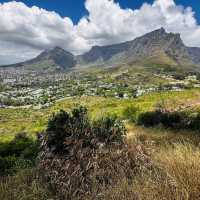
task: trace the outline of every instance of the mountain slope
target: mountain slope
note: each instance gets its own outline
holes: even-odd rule
[[[78,57],[78,61],[79,65],[96,64],[108,64],[123,63],[136,61],[143,60],[143,59],[161,54],[165,54],[167,58],[178,65],[188,64],[192,64],[193,59],[191,59],[191,54],[189,54],[188,49],[184,44],[181,39],[179,34],[168,33],[162,28],[161,28],[136,39],[132,41],[127,42],[108,46],[101,46],[103,47],[97,46],[93,47],[90,51]]]
[[[194,63],[199,64],[200,64],[200,48],[196,47],[188,47],[188,52],[190,56],[190,57]]]
[[[61,48],[57,47],[54,48],[49,50],[47,50],[43,52],[35,58],[28,61],[12,65],[6,66],[7,67],[16,67],[25,69],[30,70],[46,71],[67,70],[74,67],[76,64],[76,60],[74,55],[66,51]]]

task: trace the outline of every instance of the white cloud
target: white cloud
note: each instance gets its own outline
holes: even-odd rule
[[[12,2],[0,4],[0,45],[0,63],[11,63],[16,62],[27,59],[38,54],[40,51],[57,46],[59,46],[77,53],[81,52],[88,48],[87,42],[76,34],[75,26],[74,25],[70,18],[64,18],[60,17],[57,13],[44,10],[39,8],[35,6],[30,8],[23,3],[14,1]],[[6,57],[5,52],[8,52]]]
[[[89,14],[81,19],[78,24],[75,25],[69,17],[63,18],[54,12],[50,12],[35,6],[30,8],[23,3],[13,1],[13,2],[0,4],[0,64],[17,62],[28,59],[35,56],[42,50],[56,46],[59,46],[76,54],[84,52],[94,45],[104,45],[131,40],[146,33],[161,27],[164,27],[167,31],[180,33],[183,40],[187,45],[194,46],[200,46],[200,27],[195,18],[193,10],[189,7],[185,8],[175,4],[174,0],[157,0],[152,4],[144,3],[140,9],[122,9],[118,3],[114,2],[114,0],[86,0],[85,6]]]
[[[109,44],[115,42],[120,42],[133,39],[146,33],[161,27],[164,27],[167,31],[172,32],[179,32],[181,35],[184,42],[188,45],[200,46],[199,32],[200,26],[197,25],[197,22],[194,16],[194,13],[190,7],[185,8],[182,6],[177,6],[173,0],[157,0],[152,4],[144,3],[141,8],[136,10],[128,9],[122,9],[119,4],[116,3],[112,0],[86,0],[86,7],[90,15],[81,19],[78,25],[77,29],[80,35],[92,43],[102,44]]]

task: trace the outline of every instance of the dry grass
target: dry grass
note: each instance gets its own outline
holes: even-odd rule
[[[0,178],[0,199],[3,200],[48,200],[46,199],[58,200],[52,193],[50,189],[46,184],[42,184],[38,179],[36,171],[34,169],[32,170],[24,170],[20,172],[16,175],[15,176],[3,177]]]
[[[135,177],[133,186],[132,190],[138,194],[139,199],[150,200],[199,200],[200,198],[200,153],[200,137],[193,133],[183,132],[185,131],[179,132],[174,131],[159,129],[147,129],[139,127],[129,127],[132,132],[129,136],[129,141],[131,137],[133,139],[130,141],[136,141],[141,143],[151,150],[152,154],[151,157],[154,164],[153,170],[147,171],[143,174],[139,174]]]
[[[180,194],[184,195],[184,199],[199,199],[200,197],[200,167],[199,169],[200,163],[200,150],[199,148],[187,143],[183,144],[175,144],[173,149],[171,146],[167,149],[162,149],[159,153],[155,155],[156,162],[159,163],[160,167],[170,176],[173,182],[176,189],[179,193]],[[173,195],[170,197],[173,198]]]
[[[178,144],[172,151],[172,149],[161,151],[155,155],[155,164],[154,168],[150,171],[146,171],[145,173],[139,174],[135,177],[132,184],[129,184],[127,180],[122,180],[120,184],[111,188],[105,192],[105,199],[120,200],[120,199],[131,200],[137,199],[146,200],[200,200],[200,182],[199,178],[200,172],[199,168],[200,160],[200,156],[199,149],[194,149],[188,143],[182,146]]]
[[[128,182],[125,178],[121,180],[120,183],[116,184],[117,185],[112,186],[109,188],[105,188],[104,192],[101,194],[97,196],[96,194],[92,194],[94,195],[87,198],[85,199],[87,200],[92,200],[96,199],[103,200],[139,200],[138,197],[137,193],[134,190],[134,189],[133,185]]]
[[[153,144],[157,147],[157,149],[163,148],[166,149],[169,145],[169,144],[173,145],[175,143],[187,143],[192,144],[197,147],[200,143],[200,134],[196,132],[192,131],[184,130],[177,130],[167,129],[163,127],[148,128],[132,125],[134,124],[127,123],[126,126],[128,132],[127,136],[129,141],[135,140],[140,142],[144,144],[144,145]]]
[[[152,162],[153,164],[151,169],[143,170],[135,176],[132,183],[131,183],[124,179],[119,183],[106,190],[104,194],[105,200],[111,199],[114,200],[121,200],[119,199],[132,200],[138,199],[145,200],[199,200],[200,198],[200,148],[200,137],[191,132],[178,132],[170,130],[156,129],[148,129],[140,127],[136,127],[129,124],[127,127],[129,131],[128,140],[129,146],[137,144],[143,145],[143,146],[151,155]]]
[[[200,178],[199,180],[200,172],[199,166],[200,164],[200,153],[199,148],[192,146],[189,144],[184,144],[182,145],[178,144],[173,147],[169,146],[169,148],[164,150],[164,149],[154,155],[154,160],[156,164],[157,168],[152,173],[148,173],[142,176],[140,175],[135,179],[134,186],[134,190],[139,195],[140,199],[151,200],[196,200],[200,199]]]
[[[143,148],[150,157],[152,164],[152,168],[146,167],[141,163],[142,170],[138,171],[137,175],[131,181],[126,179],[125,177],[120,177],[118,182],[111,183],[112,185],[102,188],[102,192],[98,193],[95,191],[96,185],[93,185],[93,194],[83,199],[84,200],[129,200],[200,200],[200,150],[200,137],[192,133],[183,131],[179,132],[168,130],[163,130],[162,128],[148,129],[140,127],[132,126],[129,124],[127,127],[129,131],[128,140],[130,150],[138,146]],[[37,178],[33,173],[27,172],[23,172],[23,174],[19,174],[14,177],[10,177],[0,181],[0,199],[5,200],[45,200],[49,199],[56,200],[47,186],[38,182]]]

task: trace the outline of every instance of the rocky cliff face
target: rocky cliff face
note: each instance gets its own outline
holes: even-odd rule
[[[188,52],[190,56],[190,57],[194,63],[199,64],[200,64],[200,48],[196,47],[188,47]]]
[[[157,55],[157,54],[164,53],[179,64],[183,63],[183,62],[191,60],[187,48],[183,43],[179,34],[168,33],[162,28],[135,39],[135,40],[119,44],[107,46],[101,46],[103,47],[97,46],[93,47],[90,51],[79,57],[79,64],[88,64],[97,62],[102,64],[109,63],[117,63],[129,61],[136,61],[145,58]]]
[[[127,51],[130,47],[131,46],[131,42],[127,42],[125,43],[118,44],[107,46],[96,46],[92,47],[90,51],[85,53],[86,54],[81,55],[77,57],[79,62],[79,64],[85,64],[95,62],[106,62],[110,60],[112,60],[113,56],[120,54]]]

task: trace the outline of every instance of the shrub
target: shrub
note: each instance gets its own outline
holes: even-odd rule
[[[129,119],[131,122],[136,122],[137,120],[139,109],[133,105],[126,107],[123,112],[123,115],[125,119]]]
[[[13,174],[15,170],[14,169],[15,164],[17,159],[15,156],[9,156],[5,157],[0,157],[0,176],[8,174]]]
[[[26,160],[18,157],[12,156],[9,156],[5,157],[0,157],[0,176],[14,175],[19,170],[30,168],[33,166],[32,162],[30,160]]]
[[[68,113],[67,113],[62,110],[57,115],[53,115],[53,117],[49,120],[46,133],[47,132],[46,136],[48,137],[47,140],[48,147],[50,147],[50,148],[55,146],[55,151],[59,150],[60,148],[62,151],[63,147],[63,140],[65,139],[66,135],[66,129],[67,121],[68,123],[70,117]]]
[[[23,168],[23,169],[29,167],[33,166],[39,150],[37,142],[30,138],[24,133],[19,133],[21,134],[17,134],[13,140],[9,142],[1,143],[0,144],[0,175],[7,175],[16,173],[18,169]]]
[[[188,127],[193,130],[200,130],[200,113],[193,113],[189,115],[188,118]]]
[[[121,142],[125,133],[125,129],[122,123],[115,117],[111,117],[111,116],[103,118],[91,124],[88,118],[87,111],[86,107],[81,107],[73,109],[71,113],[66,112],[62,110],[56,115],[55,115],[49,120],[48,127],[45,134],[48,147],[55,153],[65,152],[66,150],[64,141],[72,139],[78,139],[76,140],[84,139],[86,143],[90,144],[90,141],[95,138],[100,142],[106,143],[106,144],[114,142]]]
[[[26,133],[20,133],[15,136],[15,137],[12,141],[5,143],[0,143],[0,155],[6,157],[4,156],[15,155],[16,157],[20,157],[25,149],[29,149],[34,143],[35,145],[35,141],[29,137],[28,137]]]
[[[161,123],[162,115],[163,114],[159,111],[153,111],[151,112],[141,113],[138,117],[137,123],[139,124],[137,125],[143,125],[147,127],[155,126]]]
[[[79,108],[74,109],[71,114],[62,110],[57,114],[55,115],[49,120],[47,130],[46,129],[47,143],[48,147],[52,149],[55,153],[63,152],[64,150],[65,144],[62,142],[65,141],[67,137],[68,138],[76,136],[77,138],[85,134],[84,132],[88,129],[90,129],[90,127],[87,115],[87,109],[83,107],[79,107]]]
[[[184,118],[185,120],[186,118],[185,113],[178,112],[174,112],[170,113],[171,112],[165,112],[167,113],[162,113],[161,120],[162,125],[166,126],[164,127],[179,128],[184,128],[186,126]]]
[[[110,144],[113,142],[121,143],[123,140],[124,135],[125,137],[126,132],[125,128],[123,124],[120,120],[118,120],[116,116],[107,116],[94,122],[92,129],[93,133],[94,131],[94,136],[101,142],[103,143]]]
[[[121,121],[114,116],[107,116],[92,123],[88,118],[87,113],[87,109],[81,107],[73,110],[69,113],[62,111],[55,115],[51,119],[46,132],[41,136],[41,152],[39,158],[39,169],[41,177],[51,183],[53,188],[55,188],[60,199],[85,199],[84,197],[91,194],[95,191],[98,195],[105,188],[121,180],[122,177],[130,180],[139,168],[137,162],[141,162],[138,154],[137,156],[135,150],[130,150],[123,139],[126,131]],[[147,156],[141,155],[141,159],[145,158],[145,162],[148,162]],[[140,148],[139,154],[143,152]],[[58,131],[58,127],[62,128]],[[59,134],[56,139],[57,132]],[[60,130],[63,131],[61,135]],[[56,141],[59,145],[57,146]],[[49,138],[51,142],[49,143]]]
[[[171,128],[192,129],[190,130],[200,131],[200,113],[196,113],[178,112],[165,112],[157,111],[153,111],[151,112],[141,113],[139,116],[137,121],[138,125],[143,125],[147,127],[156,126],[160,124],[164,126],[164,127]]]

